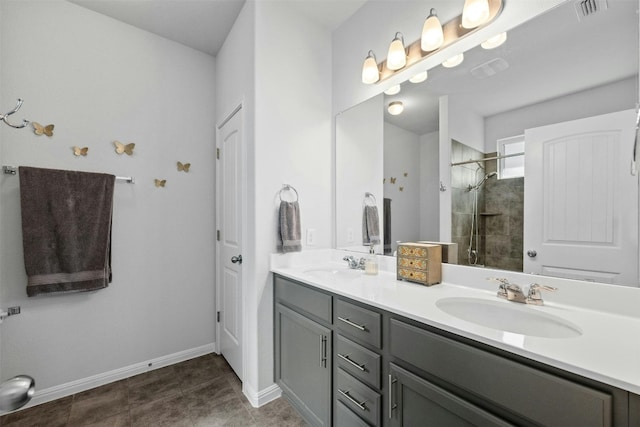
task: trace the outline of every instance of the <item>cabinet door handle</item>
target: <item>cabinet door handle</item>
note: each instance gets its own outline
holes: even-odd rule
[[[320,367],[325,368],[326,368],[326,364],[327,358],[326,353],[327,355],[326,349],[326,345],[327,339],[324,335],[320,335]]]
[[[366,400],[360,403],[349,394],[349,391],[344,391],[338,388],[338,392],[341,394],[352,403],[362,410],[365,411],[367,410],[366,405],[365,407]]]
[[[344,355],[339,353],[337,353],[337,356],[343,360],[347,362],[358,369],[364,372],[365,370],[365,366],[363,363],[362,365],[357,363],[351,359],[350,359],[348,355]]]
[[[388,374],[388,380],[389,400],[388,398],[389,406],[389,419],[393,419],[393,412],[397,407],[397,403],[396,405],[393,401],[393,385],[398,381],[395,379],[393,379],[392,374]]]
[[[339,320],[357,329],[362,331],[366,331],[366,327],[352,322],[349,319],[341,317],[338,317],[338,321]]]

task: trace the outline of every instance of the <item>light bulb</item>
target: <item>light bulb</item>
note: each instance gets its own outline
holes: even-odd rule
[[[505,42],[507,38],[507,34],[506,32],[502,32],[486,40],[485,42],[481,43],[481,47],[488,50],[491,49],[495,48],[501,45]]]
[[[402,113],[404,109],[403,103],[400,101],[393,101],[395,102],[391,102],[388,106],[388,112],[392,115],[398,115]]]
[[[436,10],[432,8],[429,15],[425,21],[422,32],[421,41],[421,49],[424,51],[432,51],[437,49],[443,45],[444,37],[442,26],[436,14]]]
[[[406,64],[406,53],[404,45],[404,41],[401,33],[397,32],[394,38],[389,47],[387,58],[387,68],[394,71],[403,68]]]
[[[364,62],[362,72],[362,82],[365,84],[372,84],[377,82],[380,78],[379,71],[374,52],[370,50]]]
[[[464,58],[463,52],[459,54],[454,56],[448,59],[442,63],[443,66],[447,68],[451,68],[457,66],[463,62]]]
[[[465,0],[462,16],[462,27],[468,29],[477,27],[486,22],[489,18],[490,13],[488,0]]]
[[[410,78],[409,81],[412,83],[420,83],[426,80],[428,76],[428,74],[426,70],[424,71],[419,73]]]
[[[398,94],[401,90],[401,89],[400,85],[397,85],[393,86],[384,91],[385,94],[389,95],[393,95]]]

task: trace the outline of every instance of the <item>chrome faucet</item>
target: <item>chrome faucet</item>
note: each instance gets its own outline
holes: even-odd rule
[[[510,283],[506,278],[488,278],[487,280],[498,282],[499,286],[497,296],[514,302],[536,305],[543,305],[540,290],[551,291],[556,291],[557,288],[552,287],[535,283],[530,286],[526,296],[525,295],[522,289],[519,285]]]
[[[364,270],[365,268],[365,259],[361,257],[358,261],[352,256],[345,256],[342,260],[347,261],[349,269],[357,269]]]

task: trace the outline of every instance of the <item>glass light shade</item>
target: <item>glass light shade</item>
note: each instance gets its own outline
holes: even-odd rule
[[[398,32],[391,43],[388,51],[386,64],[387,68],[394,71],[403,68],[406,64],[406,53],[403,39],[402,34]]]
[[[507,34],[506,32],[502,32],[486,40],[485,42],[481,43],[481,47],[488,50],[491,49],[495,48],[501,45],[505,42],[507,38]]]
[[[424,51],[432,51],[437,49],[442,46],[444,39],[443,29],[440,21],[436,13],[435,9],[431,9],[430,14],[424,22],[421,38],[421,49]]]
[[[395,85],[384,91],[385,94],[389,95],[393,95],[398,94],[401,90],[401,89],[400,85]]]
[[[477,27],[486,22],[489,18],[490,13],[488,0],[465,0],[462,16],[462,27],[468,29]]]
[[[362,72],[362,82],[365,84],[372,84],[377,82],[380,78],[379,70],[375,56],[373,52],[370,50],[364,62]]]
[[[410,78],[409,81],[412,83],[420,83],[426,80],[428,76],[428,74],[426,70],[424,71],[419,73]]]
[[[404,109],[403,103],[400,101],[393,101],[395,102],[391,102],[388,106],[388,112],[392,115],[398,115],[402,113]]]
[[[464,58],[463,52],[459,54],[454,56],[448,59],[442,63],[443,66],[447,68],[451,68],[457,66],[463,62]]]

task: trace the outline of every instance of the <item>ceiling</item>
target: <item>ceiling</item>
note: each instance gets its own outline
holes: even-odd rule
[[[246,0],[69,0],[70,2],[190,47],[213,56],[217,55]],[[333,31],[368,0],[277,0],[283,3],[288,3],[302,14]]]
[[[546,13],[510,31],[506,43],[494,50],[485,50],[478,46],[466,52],[464,62],[457,67],[449,69],[439,66],[429,71],[429,78],[424,82],[419,84],[403,83],[401,94],[385,97],[385,105],[394,100],[401,100],[405,105],[405,112],[398,116],[392,116],[385,112],[385,120],[420,135],[438,130],[438,97],[446,94],[455,98],[456,102],[485,117],[580,91],[633,76],[638,73],[638,2],[634,0],[610,0],[608,9],[587,17],[578,18],[573,1],[568,1]],[[491,76],[483,75],[476,77],[472,74],[473,69],[490,61],[495,61],[508,67]]]

